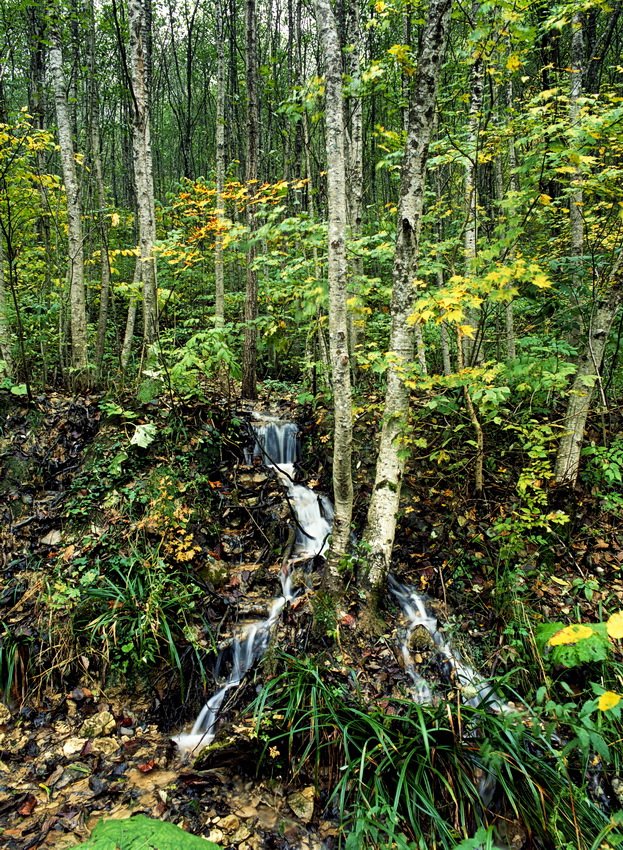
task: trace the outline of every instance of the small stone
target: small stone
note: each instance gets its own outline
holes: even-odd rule
[[[113,716],[107,711],[101,711],[85,720],[80,731],[82,736],[89,738],[97,738],[111,733],[115,728],[116,724]]]
[[[94,753],[106,756],[110,756],[116,753],[119,748],[119,744],[116,740],[109,738],[100,738],[102,739],[97,739],[92,742],[92,749]]]
[[[63,755],[68,758],[82,751],[87,739],[78,737],[72,737],[63,743]]]
[[[134,730],[131,728],[122,726],[121,728],[120,726],[119,732],[122,737],[132,737],[134,734]]]
[[[314,790],[312,785],[299,791],[289,795],[287,799],[288,804],[294,813],[298,817],[304,822],[308,822],[312,819],[314,811]]]
[[[219,827],[220,828],[229,832],[235,832],[239,828],[240,824],[240,820],[236,815],[230,814],[220,819],[218,823]]]
[[[224,834],[219,828],[215,828],[210,831],[207,837],[208,840],[218,844],[223,840]]]
[[[247,839],[251,835],[250,831],[247,826],[242,825],[235,832],[231,839],[233,843],[238,843]]]

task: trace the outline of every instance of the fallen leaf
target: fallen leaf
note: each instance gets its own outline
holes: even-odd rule
[[[610,616],[607,622],[607,630],[610,637],[617,640],[623,638],[623,612],[618,612]]]
[[[142,764],[138,764],[138,770],[145,774],[151,771],[158,766],[154,759],[150,759],[150,760]]]
[[[36,797],[32,794],[28,794],[27,798],[22,805],[18,810],[18,813],[24,816],[30,816],[38,803]]]

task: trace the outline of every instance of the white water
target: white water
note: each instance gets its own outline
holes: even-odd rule
[[[424,678],[420,676],[409,650],[410,638],[416,628],[423,626],[430,634],[440,654],[449,663],[466,702],[475,707],[484,703],[495,710],[504,711],[506,707],[500,702],[490,685],[470,666],[462,660],[460,654],[444,636],[438,626],[438,621],[427,606],[425,598],[412,587],[400,583],[390,575],[389,588],[397,600],[408,620],[408,627],[406,636],[402,646],[402,653],[406,670],[414,682],[413,699],[420,704],[432,703],[433,699],[433,691]]]
[[[248,464],[258,457],[267,466],[273,468],[286,488],[287,496],[297,523],[296,540],[292,559],[281,574],[281,595],[274,600],[267,618],[263,621],[249,625],[245,633],[236,638],[227,652],[231,652],[231,670],[223,686],[213,694],[203,707],[189,733],[183,733],[172,738],[181,751],[194,751],[211,743],[215,739],[216,727],[222,706],[228,693],[239,686],[247,672],[264,654],[269,644],[272,630],[285,606],[295,598],[290,570],[293,563],[314,558],[326,551],[333,518],[333,509],[329,499],[294,481],[295,464],[299,456],[298,427],[293,423],[255,414],[256,422],[253,427],[255,438],[254,448],[246,457]],[[218,670],[223,656],[222,652],[215,665]]]

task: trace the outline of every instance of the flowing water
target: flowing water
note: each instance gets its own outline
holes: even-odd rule
[[[328,498],[295,481],[295,464],[299,460],[300,444],[298,428],[295,424],[262,414],[254,414],[253,430],[255,439],[253,450],[247,453],[246,462],[251,465],[256,459],[273,469],[284,485],[296,526],[296,539],[291,561],[281,573],[281,595],[274,600],[266,620],[248,625],[245,632],[233,640],[232,644],[219,655],[215,666],[218,670],[226,653],[231,657],[229,674],[224,683],[206,702],[189,733],[182,733],[172,739],[181,751],[191,751],[213,742],[220,712],[228,693],[238,687],[246,674],[264,654],[270,641],[272,630],[286,605],[295,598],[290,571],[293,563],[323,555],[327,548],[333,520],[333,508]]]
[[[431,636],[440,656],[448,663],[467,703],[475,707],[484,704],[495,710],[504,711],[505,707],[500,701],[491,687],[473,668],[463,661],[459,652],[443,634],[438,625],[438,621],[427,604],[426,598],[412,587],[399,583],[394,577],[389,576],[389,587],[404,613],[408,622],[407,632],[401,648],[406,670],[414,683],[413,699],[420,704],[432,703],[434,696],[432,688],[419,673],[409,650],[411,636],[417,628],[424,627]]]

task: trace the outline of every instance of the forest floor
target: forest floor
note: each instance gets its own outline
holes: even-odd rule
[[[263,747],[249,713],[242,711],[256,694],[262,676],[270,675],[270,656],[226,705],[216,745],[194,764],[180,757],[169,736],[187,727],[205,694],[198,691],[185,706],[160,674],[142,684],[106,685],[90,657],[72,655],[68,648],[43,646],[43,617],[64,617],[44,606],[59,565],[82,555],[88,562],[106,528],[125,522],[101,494],[98,518],[88,517],[94,541],[78,552],[68,497],[84,467],[85,455],[104,427],[99,398],[68,399],[59,395],[37,399],[36,414],[14,404],[5,410],[0,448],[0,568],[3,578],[0,593],[0,673],[12,686],[7,705],[0,704],[0,837],[5,850],[74,846],[85,839],[101,816],[121,818],[139,812],[171,821],[229,848],[317,849],[337,846],[338,818],[305,775],[291,785],[281,780],[279,764],[258,769]],[[484,675],[503,674],[518,654],[517,637],[506,634],[486,534],[497,503],[477,504],[466,497],[464,487],[433,472],[430,476],[414,474],[406,481],[405,508],[396,548],[396,570],[402,579],[437,598],[441,619],[462,636],[461,648]],[[289,513],[278,485],[244,463],[241,449],[220,460],[209,479],[218,491],[220,535],[193,528],[197,562],[207,555],[226,572],[210,603],[223,624],[218,639],[225,640],[244,622],[265,616],[279,585],[280,558],[275,558],[272,527]],[[576,533],[550,552],[558,567],[546,578],[538,571],[517,575],[531,606],[543,620],[597,619],[604,600],[623,600],[623,531],[587,499],[577,504]],[[360,599],[354,587],[340,613],[336,642],[324,640],[314,627],[313,597],[321,582],[320,563],[297,580],[308,588],[285,612],[272,643],[294,654],[325,650],[327,677],[334,668],[355,670],[361,691],[373,702],[408,694],[408,680],[400,665],[397,632],[404,624],[398,611],[389,605],[387,634],[372,643],[362,641],[358,628]],[[362,519],[372,460],[373,427],[360,441],[356,513]],[[307,459],[308,472],[327,488],[321,450]],[[315,418],[314,446],[324,446],[323,424]],[[464,570],[448,553],[465,552]],[[523,846],[520,829],[510,846]]]

